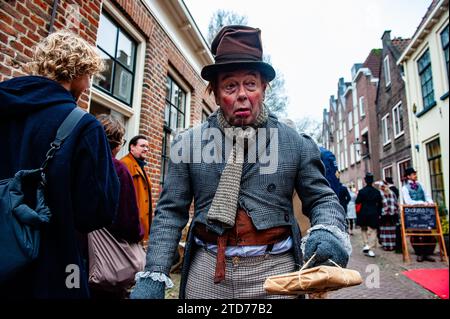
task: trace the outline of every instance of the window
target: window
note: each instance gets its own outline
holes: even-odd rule
[[[344,169],[347,169],[348,167],[348,154],[347,139],[344,139]]]
[[[389,134],[389,129],[388,125],[389,121],[389,114],[386,114],[382,119],[382,129],[383,147],[391,142]]]
[[[353,113],[351,110],[348,115],[348,130],[351,131],[353,127]]]
[[[403,185],[406,179],[405,174],[406,167],[407,168],[411,166],[411,160],[409,159],[407,159],[400,162],[398,162],[398,170],[400,182],[399,185]]]
[[[360,116],[362,119],[365,115],[364,104],[364,96],[361,96],[359,99],[359,104]]]
[[[431,185],[431,189],[432,197],[435,203],[439,206],[445,206],[444,183],[441,156],[440,142],[439,139],[436,139],[426,144],[427,156],[429,167]]]
[[[164,127],[163,126],[164,133],[162,147],[161,183],[163,185],[168,169],[168,162],[170,158],[170,146],[177,129],[185,127],[186,97],[186,92],[182,90],[178,84],[169,76],[166,79],[166,96],[165,100],[166,104],[165,110]]]
[[[390,85],[391,81],[390,71],[389,56],[387,55],[384,60],[383,66],[384,70],[385,86],[388,87]]]
[[[97,48],[102,59],[105,65],[105,70],[93,78],[93,84],[102,91],[107,93],[117,99],[131,107],[133,86],[135,74],[136,49],[137,45],[135,41],[116,23],[104,12],[101,13],[97,42]]]
[[[350,164],[353,165],[355,164],[355,147],[354,143],[351,143],[350,146]]]
[[[447,76],[449,76],[450,75],[449,72],[449,26],[448,24],[440,34],[442,47],[444,53],[444,57],[447,68]]]
[[[364,132],[366,133],[362,134],[362,138],[361,153],[361,157],[367,157],[370,155],[369,138],[369,134],[368,132]]]
[[[403,118],[403,114],[402,103],[400,102],[394,107],[392,111],[393,119],[393,125],[395,139],[396,138],[400,136],[404,133]]]
[[[392,166],[388,166],[388,167],[383,168],[383,180],[386,180],[386,177],[391,177],[391,178],[393,177],[393,173]]]
[[[434,92],[432,74],[431,61],[430,57],[429,50],[427,50],[418,61],[418,68],[420,80],[422,90],[423,106],[425,110],[435,105]]]

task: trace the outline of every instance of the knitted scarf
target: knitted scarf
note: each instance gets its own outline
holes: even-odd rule
[[[226,138],[233,141],[233,146],[220,179],[217,190],[207,215],[207,221],[222,223],[225,228],[231,228],[234,226],[238,203],[238,197],[240,190],[242,171],[244,159],[245,143],[246,139],[249,145],[256,142],[256,138],[257,128],[261,127],[267,122],[268,114],[266,108],[263,106],[260,113],[252,127],[243,128],[231,126],[226,120],[220,107],[217,112],[218,123]]]

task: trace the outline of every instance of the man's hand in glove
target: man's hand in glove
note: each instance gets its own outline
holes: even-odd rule
[[[130,299],[164,299],[165,295],[165,283],[146,277],[144,278],[138,278],[136,285],[132,291],[131,290]]]
[[[331,260],[342,267],[346,267],[348,262],[349,256],[345,249],[344,244],[337,239],[331,232],[322,229],[318,229],[311,232],[306,242],[305,246],[305,250],[304,261],[307,262],[315,253],[315,257],[311,261],[308,267],[312,267],[322,265],[332,265],[334,264],[328,261]]]

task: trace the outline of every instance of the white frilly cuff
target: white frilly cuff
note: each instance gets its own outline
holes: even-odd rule
[[[163,273],[157,272],[152,272],[147,271],[143,272],[137,272],[135,276],[135,279],[137,282],[138,278],[150,278],[155,281],[164,282],[167,289],[168,288],[172,288],[174,285],[170,278]]]
[[[331,225],[327,225],[319,224],[310,228],[307,232],[306,236],[303,237],[301,241],[301,249],[304,256],[305,252],[305,246],[311,232],[320,229],[328,231],[334,235],[343,245],[345,249],[349,256],[351,256],[352,250],[352,248],[349,234],[340,230],[337,226]]]

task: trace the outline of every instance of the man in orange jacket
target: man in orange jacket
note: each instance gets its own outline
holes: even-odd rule
[[[145,136],[139,135],[132,138],[129,143],[129,154],[122,158],[121,160],[127,167],[131,174],[136,192],[138,207],[139,207],[140,223],[144,233],[143,243],[145,248],[147,246],[148,242],[150,228],[152,217],[151,185],[149,176],[146,173],[144,168],[146,164],[145,159],[149,149],[149,144]]]

